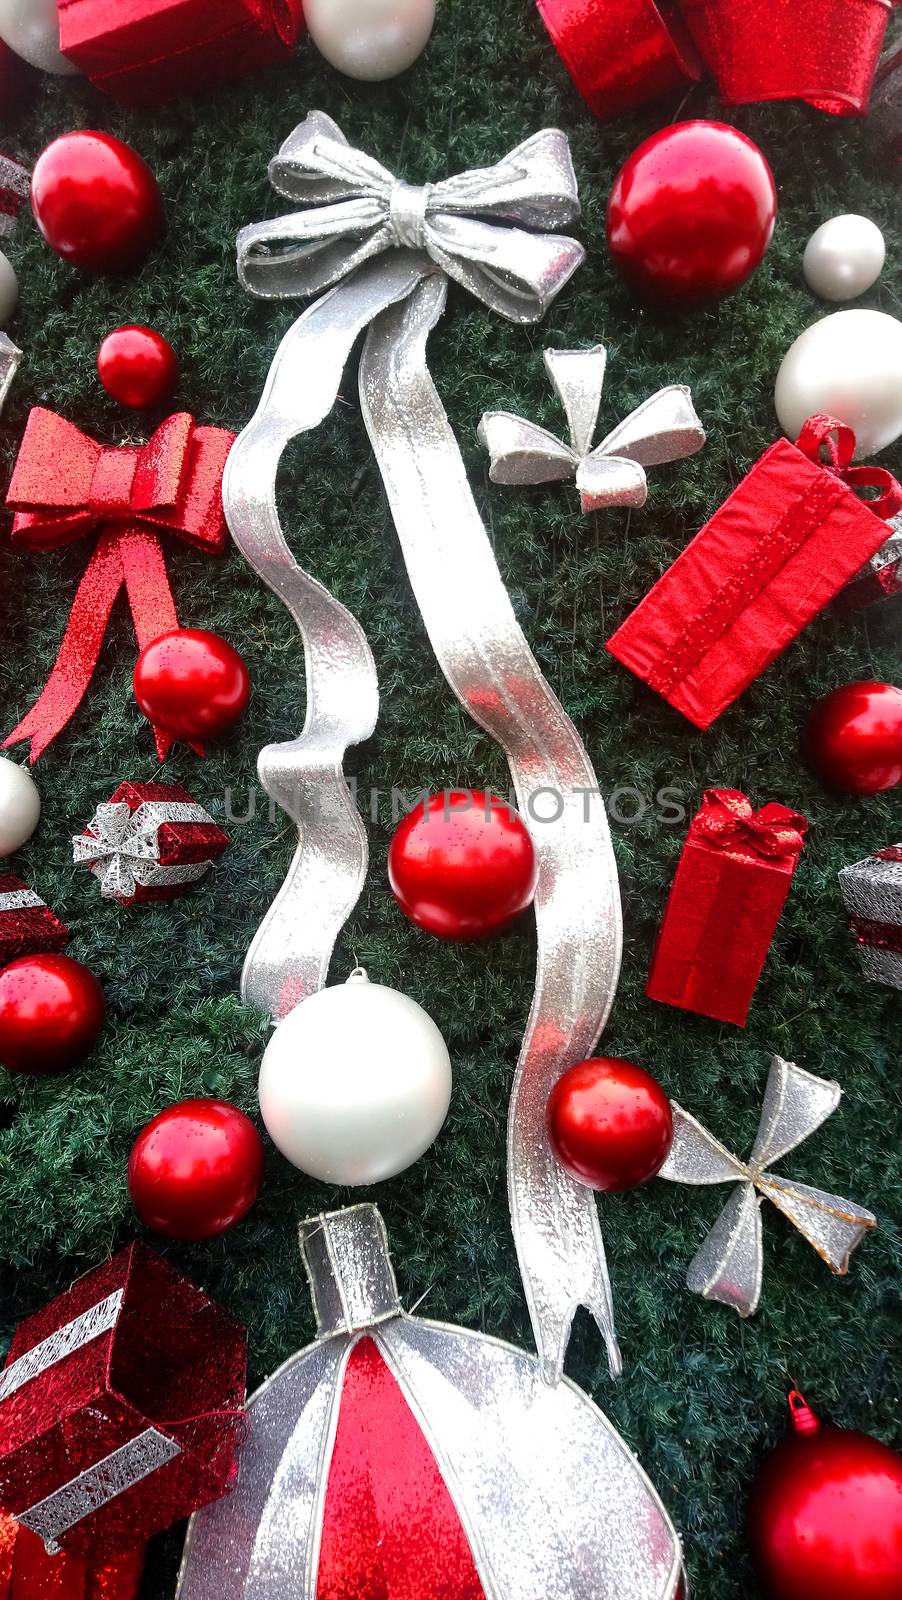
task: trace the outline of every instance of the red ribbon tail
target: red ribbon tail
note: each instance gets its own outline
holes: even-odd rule
[[[179,625],[161,544],[155,533],[135,526],[119,534],[122,565],[139,651],[162,634],[176,629]],[[173,737],[155,726],[153,730],[158,757],[163,762],[174,743]]]
[[[30,738],[29,763],[33,764],[68,723],[78,708],[88,688],[97,662],[112,610],[124,577],[115,530],[107,530],[101,535],[79,584],[52,672],[39,698],[19,724],[4,740],[2,749]]]

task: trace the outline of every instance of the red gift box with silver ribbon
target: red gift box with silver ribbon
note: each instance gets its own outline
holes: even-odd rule
[[[246,1336],[242,1327],[186,1278],[141,1243],[132,1245],[18,1326],[0,1380],[0,1508],[42,1539],[46,1547],[100,1564],[226,1493],[237,1479],[237,1454],[245,1435]]]
[[[221,855],[230,842],[227,835],[181,785],[124,782],[115,790],[110,802],[99,806],[86,830],[73,838],[73,860],[78,864],[87,864],[98,880],[102,896],[126,904],[173,899],[185,893]]]
[[[61,951],[68,941],[69,931],[34,890],[13,874],[0,874],[0,966],[26,954]]]
[[[702,730],[708,727],[834,597],[887,540],[886,519],[902,508],[902,488],[885,468],[853,465],[854,432],[829,416],[810,417],[795,445],[784,438],[771,446],[607,643],[607,650]],[[879,498],[865,503],[854,491],[865,487],[879,490]],[[822,460],[822,447],[830,450],[830,462]]]
[[[847,912],[849,929],[858,947],[862,970],[869,981],[902,989],[902,843],[878,851],[866,858],[841,870],[838,875]]]
[[[302,0],[114,0],[58,0],[61,50],[98,87],[126,105],[145,106],[160,104],[180,94],[198,94],[226,80],[238,78],[271,64],[291,60],[303,27]]]

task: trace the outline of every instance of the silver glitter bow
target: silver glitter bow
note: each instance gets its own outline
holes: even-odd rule
[[[647,399],[592,449],[607,363],[606,348],[600,344],[587,351],[544,351],[547,373],[565,411],[571,441],[569,446],[545,429],[512,413],[497,410],[483,414],[477,436],[490,455],[490,479],[497,484],[524,486],[575,479],[584,514],[617,504],[635,508],[645,505],[648,489],[645,468],[689,457],[705,445],[705,433],[693,407],[688,387],[671,384]]]
[[[838,1196],[779,1177],[765,1169],[808,1139],[835,1111],[843,1094],[838,1084],[818,1077],[779,1057],[773,1056],[758,1133],[749,1162],[742,1162],[678,1105],[674,1104],[674,1142],[659,1177],[687,1185],[735,1184],[739,1185],[687,1270],[687,1284],[692,1292],[735,1308],[741,1317],[753,1316],[760,1300],[763,1266],[761,1202],[766,1197],[791,1221],[836,1275],[846,1274],[851,1253],[877,1222],[873,1215]]]
[[[84,833],[73,837],[73,859],[76,864],[88,864],[98,881],[103,898],[132,899],[138,886],[153,887],[191,882],[201,878],[209,869],[211,861],[161,865],[158,832],[163,823],[212,823],[213,819],[204,808],[194,803],[145,801],[132,812],[124,802],[101,804]]]
[[[467,480],[459,448],[426,365],[426,343],[444,308],[449,276],[514,323],[538,320],[584,257],[579,243],[547,232],[574,219],[580,210],[566,137],[553,129],[530,138],[495,166],[419,187],[403,183],[347,142],[330,118],[313,112],[287,141],[269,169],[275,188],[313,208],[242,230],[237,243],[241,284],[258,297],[291,298],[326,291],[287,333],[273,361],[258,411],[233,448],[223,481],[226,517],[239,550],[294,616],[305,646],[308,716],[299,738],[263,749],[257,765],[264,788],[298,824],[298,846],[290,873],[250,947],[242,978],[243,997],[278,1017],[324,983],[335,939],[361,892],[367,865],[366,837],[341,769],[346,748],[370,736],[378,715],[378,686],[372,654],[358,621],[294,561],[275,506],[280,453],[295,435],[317,427],[332,408],[354,341],[366,329],[359,378],[363,418],[381,471],[414,592],[440,666],[466,711],[504,747],[540,865],[535,903],[539,946],[536,990],[513,1090],[509,1126],[509,1190],[515,1238],[543,1371],[551,1382],[560,1377],[573,1314],[580,1303],[590,1307],[605,1337],[612,1371],[620,1371],[610,1287],[595,1201],[555,1162],[543,1127],[546,1098],[563,1069],[590,1053],[611,1007],[620,965],[621,929],[616,868],[601,800],[586,823],[586,796],[598,796],[597,778],[577,731],[542,676],[515,617]],[[537,823],[527,802],[544,789],[560,797],[558,818]]]

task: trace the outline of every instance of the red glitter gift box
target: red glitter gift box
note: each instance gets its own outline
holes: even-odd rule
[[[902,488],[885,468],[851,466],[855,434],[831,417],[809,418],[796,446],[784,439],[773,444],[606,644],[608,651],[703,730],[758,676],[881,547],[887,536],[886,520],[902,507]],[[857,497],[852,486],[879,488],[880,498],[866,503]],[[832,451],[829,465],[819,458],[824,444]]]
[[[136,1600],[140,1589],[144,1556],[143,1545],[99,1567],[63,1554],[48,1555],[39,1539],[13,1519],[0,1514],[0,1600]]]
[[[203,876],[230,843],[227,835],[181,785],[124,782],[116,789],[109,803],[100,805],[85,830],[73,838],[73,854],[76,864],[87,864],[100,883],[102,895],[127,905],[178,898]]]
[[[32,889],[15,875],[0,873],[0,967],[25,954],[61,951],[69,939],[68,929]]]
[[[101,1564],[226,1493],[237,1479],[237,1453],[246,1432],[244,1410],[246,1343],[244,1329],[195,1286],[144,1245],[135,1243],[18,1326],[0,1380],[0,1508],[42,1539],[46,1547]]]
[[[804,842],[807,819],[775,802],[755,811],[740,790],[706,790],[702,807],[692,821],[675,876],[656,945],[646,989],[649,998],[724,1021],[743,1026]]]
[[[303,27],[302,0],[59,0],[61,50],[97,86],[122,103],[137,106],[157,105],[180,94],[198,94],[226,80],[241,77],[265,66],[291,59]]]

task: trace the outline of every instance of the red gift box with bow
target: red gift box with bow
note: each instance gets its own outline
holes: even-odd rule
[[[107,803],[100,805],[84,831],[73,838],[73,861],[88,865],[99,882],[102,895],[123,905],[171,900],[186,894],[228,847],[229,837],[182,785],[126,782],[119,785]]]
[[[156,105],[183,93],[196,94],[269,65],[291,59],[303,28],[302,0],[112,0],[58,0],[61,49],[96,85],[122,103],[137,106]]]
[[[0,1600],[136,1600],[141,1586],[144,1551],[141,1547],[100,1566],[62,1554],[48,1555],[39,1538],[10,1518],[0,1514]]]
[[[135,1243],[18,1326],[0,1380],[0,1508],[41,1538],[45,1547],[101,1564],[224,1494],[234,1485],[246,1424],[244,1411],[246,1338],[243,1328],[187,1279],[147,1247]]]
[[[853,431],[829,416],[809,418],[796,445],[783,438],[770,448],[606,644],[607,650],[702,730],[708,727],[804,628],[887,539],[886,519],[902,508],[902,488],[886,469],[851,465],[855,441]],[[879,499],[865,503],[853,491],[866,486],[880,490]],[[821,446],[827,444],[832,455],[829,465],[820,459]]]
[[[646,989],[649,998],[744,1027],[751,1001],[803,847],[807,819],[775,802],[756,810],[739,790],[706,790],[701,808],[693,819],[676,872],[655,949]]]
[[[14,875],[0,873],[0,966],[26,954],[61,951],[68,941],[69,931],[62,922],[26,883]]]

